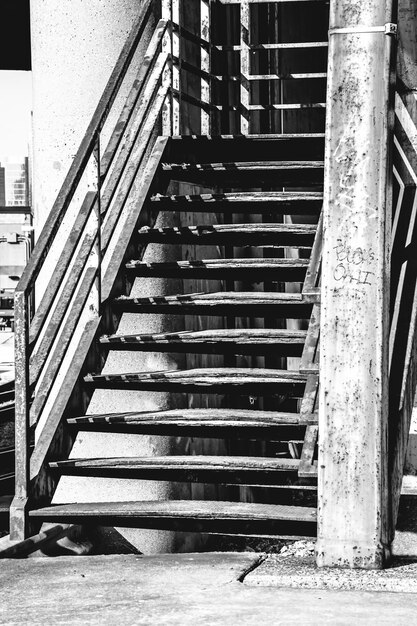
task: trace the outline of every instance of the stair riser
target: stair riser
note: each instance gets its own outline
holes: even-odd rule
[[[113,306],[118,312],[151,314],[166,313],[175,315],[194,315],[225,316],[242,317],[246,316],[264,318],[270,318],[307,319],[311,313],[312,308],[312,304],[308,303],[283,305],[272,304],[270,305],[266,304],[258,305],[245,304],[237,306],[234,304],[223,304],[219,303],[211,305],[200,304],[196,305],[191,303],[187,304],[185,301],[168,304],[160,302],[156,302],[151,304],[138,304],[114,301]]]
[[[94,381],[86,383],[97,389],[130,390],[135,391],[168,391],[182,393],[187,393],[194,392],[208,394],[214,393],[219,394],[233,393],[237,395],[244,395],[249,394],[254,397],[270,396],[287,394],[292,397],[301,398],[304,392],[304,384],[292,384],[272,382],[270,383],[247,383],[235,384],[221,383],[215,384],[193,383],[162,381],[127,382],[105,381]]]
[[[273,217],[283,215],[319,215],[322,207],[322,201],[270,202],[258,202],[254,203],[246,202],[228,202],[216,201],[204,202],[200,201],[162,200],[152,200],[152,207],[160,211],[177,211],[199,213],[222,213],[228,215],[238,214],[263,215],[267,215]]]
[[[259,343],[255,344],[237,345],[235,343],[225,344],[211,344],[206,342],[198,344],[194,343],[178,343],[172,342],[164,344],[158,343],[143,344],[139,343],[127,343],[103,342],[101,345],[103,349],[110,350],[140,352],[159,352],[178,353],[211,354],[226,355],[230,354],[241,355],[265,355],[288,356],[301,357],[303,349],[303,345],[294,343],[282,344],[265,344]]]
[[[188,163],[217,162],[220,154],[224,162],[249,161],[261,161],[266,159],[291,160],[324,160],[324,137],[304,137],[296,136],[290,137],[258,138],[238,137],[229,138],[213,137],[196,137],[195,139],[190,136],[179,139],[171,139],[167,147],[165,160],[176,163],[183,161]]]
[[[313,245],[314,239],[314,234],[276,234],[272,233],[269,235],[255,233],[251,235],[238,235],[228,234],[210,233],[198,234],[178,232],[173,234],[155,233],[138,234],[137,242],[141,245],[146,245],[150,243],[181,245],[218,245],[238,247],[265,247],[269,246],[282,247],[304,247],[309,248]]]
[[[89,468],[73,467],[69,466],[64,469],[56,470],[60,475],[115,478],[137,479],[155,481],[188,482],[194,482],[212,484],[229,484],[271,486],[277,486],[290,480],[295,481],[298,476],[297,472],[280,469],[275,471],[269,470],[224,470],[202,469],[184,469],[180,467],[170,468],[123,468],[119,467]]]
[[[259,283],[267,282],[303,282],[305,277],[306,271],[305,267],[301,268],[295,267],[255,269],[245,268],[209,268],[201,267],[163,268],[140,266],[135,268],[127,266],[126,271],[128,277],[144,277],[198,279],[214,280],[225,279],[239,281]]]
[[[177,169],[161,172],[161,178],[167,185],[171,180],[200,185],[204,187],[208,187],[214,190],[231,189],[248,189],[258,187],[267,186],[271,189],[279,190],[283,187],[295,186],[300,187],[313,186],[318,189],[321,189],[323,185],[323,168],[318,169],[314,168],[310,169],[304,169],[264,171],[252,171],[234,172],[230,170],[222,170],[216,171],[204,170],[190,171]]]
[[[264,537],[293,539],[311,537],[315,537],[317,532],[317,525],[313,522],[276,521],[240,520],[223,520],[219,519],[197,520],[184,518],[180,519],[165,519],[148,517],[144,518],[95,516],[90,517],[82,516],[47,516],[43,517],[37,513],[36,518],[40,520],[83,525],[87,523],[97,524],[103,526],[127,527],[166,530],[175,530],[185,532],[201,532],[210,534],[237,535],[256,537]]]
[[[297,440],[304,437],[304,429],[302,425],[298,427],[281,426],[277,427],[265,426],[261,427],[258,425],[252,427],[235,425],[230,425],[220,426],[214,422],[210,424],[190,426],[189,424],[183,422],[179,422],[174,424],[144,424],[138,425],[107,423],[91,425],[83,425],[82,427],[70,426],[79,431],[136,434],[171,436],[188,436],[198,438],[217,438],[250,439],[272,441],[280,441]]]

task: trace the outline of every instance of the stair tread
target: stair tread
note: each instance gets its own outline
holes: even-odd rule
[[[302,318],[309,317],[312,304],[303,301],[301,294],[281,292],[228,292],[223,292],[178,294],[166,296],[157,296],[139,297],[121,296],[113,299],[113,306],[125,312],[152,313],[165,312],[182,315],[188,314],[193,315],[199,314],[216,315],[235,315],[240,317],[244,314],[263,317],[267,314],[272,314],[290,318]]]
[[[309,224],[272,224],[253,223],[251,224],[228,224],[196,225],[184,227],[158,228],[142,227],[138,232],[139,244],[143,240],[158,243],[197,242],[219,243],[226,242],[235,243],[234,245],[241,246],[248,242],[256,245],[256,242],[263,243],[295,245],[299,242],[305,242],[312,244],[317,227]]]
[[[224,162],[194,162],[193,157],[177,155],[176,159],[185,159],[181,162],[167,161],[161,164],[161,174],[166,178],[198,183],[207,186],[218,188],[224,187],[228,189],[236,187],[245,188],[261,187],[265,184],[271,187],[279,188],[285,186],[292,186],[323,185],[324,160],[298,159],[263,160],[243,161],[235,160],[234,156],[226,154]],[[207,158],[206,154],[202,156],[203,160]],[[211,158],[218,159],[217,154]],[[240,153],[238,158],[242,158]]]
[[[134,259],[126,263],[126,267],[179,267],[183,268],[192,267],[197,267],[203,265],[209,267],[261,267],[259,268],[280,266],[289,267],[307,267],[309,263],[309,259],[193,259],[185,261],[174,261],[166,263],[162,263],[149,261],[141,261]]]
[[[178,469],[198,469],[226,471],[230,469],[232,471],[257,471],[261,472],[268,471],[297,471],[300,463],[299,459],[265,457],[235,456],[177,455],[170,456],[136,457],[95,458],[79,459],[72,459],[61,461],[49,462],[50,468],[64,470],[74,468],[105,468],[132,469],[137,468]]]
[[[316,226],[308,224],[294,224],[272,223],[263,224],[261,223],[252,223],[250,224],[208,224],[183,227],[152,228],[148,226],[143,226],[138,232],[139,235],[147,235],[151,233],[170,233],[172,232],[180,234],[184,232],[192,232],[197,234],[208,233],[215,231],[221,232],[246,233],[258,232],[260,233],[279,232],[312,233],[316,233]]]
[[[303,304],[302,296],[298,293],[272,292],[262,292],[258,291],[250,292],[229,292],[223,292],[179,294],[166,296],[160,296],[136,298],[127,296],[121,296],[115,299],[115,302],[153,303],[164,302],[171,303],[175,305],[186,303],[199,302],[216,303],[220,301],[232,301],[238,304],[245,302],[251,302],[263,304],[275,304],[283,302],[289,302],[297,304]]]
[[[287,161],[281,160],[279,161],[228,162],[226,163],[221,162],[215,163],[163,163],[161,168],[165,171],[213,171],[220,172],[225,171],[233,173],[235,171],[262,171],[288,169],[324,169],[324,161],[307,160],[309,161],[295,160]]]
[[[240,409],[217,409],[213,408],[199,409],[174,409],[149,412],[144,411],[112,414],[86,415],[67,419],[68,424],[77,426],[94,425],[107,425],[124,424],[128,425],[143,424],[164,424],[187,425],[191,424],[205,426],[224,426],[263,427],[289,425],[299,425],[299,414],[270,411],[260,411]]]
[[[0,497],[0,514],[8,514],[10,511],[10,507],[12,503],[14,495],[3,495],[1,496]]]
[[[249,269],[288,268],[306,268],[309,264],[309,260],[296,258],[281,259],[269,258],[265,259],[251,258],[235,258],[231,259],[212,259],[190,260],[184,260],[172,262],[150,262],[138,260],[131,260],[124,266],[128,269],[162,269],[177,268],[185,271],[189,269],[209,268],[224,269],[230,268],[243,269]]]
[[[281,141],[285,141],[289,139],[293,140],[314,139],[325,139],[325,133],[271,133],[269,134],[257,134],[243,135],[239,134],[203,135],[172,135],[170,139],[173,141],[188,142],[197,143],[201,142],[206,143],[230,141],[242,141],[245,143],[252,143],[260,140]]]
[[[304,344],[307,333],[307,331],[303,331],[283,329],[266,329],[255,328],[251,329],[218,329],[194,331],[183,331],[171,333],[127,335],[117,334],[104,336],[99,339],[102,344],[162,344],[174,345],[177,343],[229,343],[242,344],[269,343],[273,344],[288,343]]]
[[[296,214],[307,214],[312,212],[317,215],[321,209],[323,201],[323,192],[307,191],[303,192],[297,191],[241,191],[240,192],[210,193],[179,195],[165,195],[157,194],[151,197],[151,202],[156,204],[159,210],[182,210],[186,211],[190,210],[204,212],[210,211],[219,212],[258,214],[276,212]]]
[[[302,192],[298,191],[267,191],[255,192],[257,191],[243,192],[210,193],[179,195],[165,195],[157,194],[151,197],[151,201],[157,203],[189,204],[194,203],[241,203],[245,202],[250,204],[257,203],[269,203],[307,201],[313,202],[318,201],[323,201],[323,192],[307,191]]]
[[[317,516],[316,509],[311,507],[301,507],[295,506],[219,501],[175,500],[153,500],[149,501],[119,502],[81,503],[57,504],[28,512],[30,517],[56,519],[62,517],[122,517],[143,518],[149,517],[174,518],[191,518],[215,520],[223,519],[228,520],[238,519],[255,520],[276,520],[316,522]]]
[[[217,384],[233,384],[258,383],[275,384],[281,382],[298,384],[307,382],[307,375],[295,371],[259,368],[228,368],[199,368],[184,370],[173,370],[151,371],[111,374],[89,374],[84,377],[84,381],[89,383],[110,382],[120,382],[125,383],[142,381],[151,383],[170,382],[170,381],[185,384],[200,384],[204,385]]]

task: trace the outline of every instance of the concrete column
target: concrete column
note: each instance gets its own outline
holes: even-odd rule
[[[142,0],[31,0],[31,22],[33,82],[33,195],[36,233],[40,232],[82,138],[128,34],[139,12]]]
[[[394,21],[390,0],[332,0],[330,11],[329,62],[327,106],[322,298],[318,538],[317,561],[319,566],[381,568],[390,553],[388,520],[387,460],[389,280],[389,249],[391,217],[389,181],[391,176],[389,153],[391,126],[388,97],[391,48],[394,44],[392,36],[384,33],[383,25]]]

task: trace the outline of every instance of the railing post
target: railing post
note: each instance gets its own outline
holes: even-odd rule
[[[173,25],[172,32],[172,79],[173,97],[172,104],[173,108],[172,113],[172,135],[180,135],[181,88],[181,61],[180,38],[180,0],[172,0],[172,21]]]
[[[28,299],[26,293],[21,291],[15,291],[15,298],[15,495],[10,510],[10,540],[24,540],[28,535],[28,525],[27,512],[29,481],[29,420],[30,398],[29,363],[28,345],[29,331],[29,314]]]
[[[171,24],[165,34],[163,46],[163,51],[169,53],[171,57],[170,65],[171,71],[164,74],[164,80],[169,80],[171,91],[170,96],[166,99],[163,112],[163,135],[167,136],[180,134],[181,85],[181,61],[180,38],[180,0],[162,0],[162,19],[166,20]]]
[[[94,203],[94,207],[96,227],[97,234],[95,247],[97,256],[97,271],[96,286],[98,298],[98,310],[100,313],[101,307],[101,289],[102,283],[101,268],[102,254],[101,231],[101,223],[102,225],[101,212],[102,208],[101,197],[102,180],[101,171],[101,141],[100,130],[97,134],[96,143],[94,149],[94,158],[96,162],[97,174],[97,179],[96,183],[97,187],[97,191],[96,202]]]
[[[210,0],[200,0],[200,36],[207,46],[201,45],[201,56],[200,63],[202,72],[210,74],[211,70],[211,52],[210,48],[211,36],[211,5]],[[211,104],[211,86],[210,79],[206,74],[202,74],[201,79],[201,102]],[[201,135],[209,135],[211,130],[210,117],[210,112],[201,108]]]
[[[240,42],[241,49],[240,54],[240,69],[241,73],[240,84],[240,132],[244,135],[248,135],[250,128],[250,116],[249,107],[250,101],[249,84],[250,62],[249,47],[250,25],[250,9],[248,0],[242,0],[240,4],[240,29],[241,33]]]
[[[388,351],[391,217],[391,173],[390,154],[393,114],[391,96],[392,89],[394,37],[392,0],[361,2],[354,0],[331,0],[330,13],[328,84],[327,103],[324,220],[324,246],[323,250],[320,375],[319,496],[317,561],[319,566],[382,568],[390,554],[389,504],[387,483],[388,463],[387,429],[388,409]]]
[[[173,105],[172,88],[173,84],[172,65],[172,58],[171,61],[171,69],[164,72],[163,80],[165,83],[169,83],[170,92],[166,98],[164,103],[162,115],[162,134],[165,136],[171,136],[173,133]],[[162,8],[161,15],[162,19],[167,21],[169,25],[165,33],[163,41],[163,52],[172,55],[172,0],[162,0]]]

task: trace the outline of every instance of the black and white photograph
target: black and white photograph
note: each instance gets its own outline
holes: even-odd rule
[[[417,6],[416,0],[2,0],[0,8],[0,626],[31,626],[411,626],[417,623]]]

